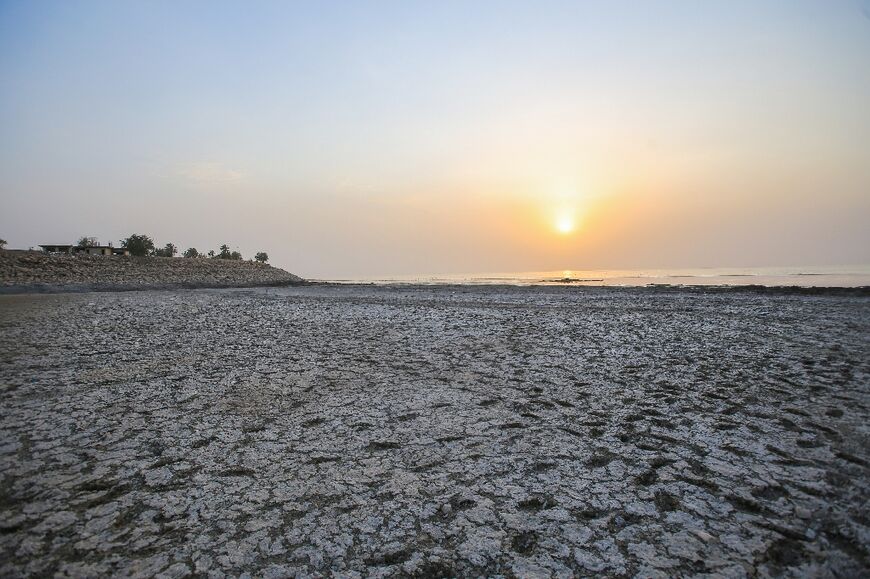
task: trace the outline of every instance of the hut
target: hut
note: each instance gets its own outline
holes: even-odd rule
[[[103,255],[110,256],[115,255],[122,256],[130,255],[128,248],[117,248],[110,245],[80,246],[53,244],[42,244],[38,245],[47,253],[74,254]]]
[[[53,244],[40,244],[39,247],[41,247],[44,252],[49,253],[60,253],[67,254],[72,253],[73,245]]]

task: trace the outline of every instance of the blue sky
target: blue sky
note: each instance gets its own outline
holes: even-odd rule
[[[870,174],[870,23],[866,3],[848,0],[761,2],[0,2],[0,235],[17,247],[90,235],[113,241],[134,231],[202,250],[227,241],[248,254],[266,248],[277,265],[313,276],[609,267],[714,266],[868,263]],[[569,212],[578,224],[571,236],[558,235],[548,226],[554,211]]]

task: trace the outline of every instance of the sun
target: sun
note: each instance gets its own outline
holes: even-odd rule
[[[565,235],[569,234],[574,231],[575,227],[575,222],[573,216],[566,213],[557,216],[555,223],[555,230],[561,234]]]

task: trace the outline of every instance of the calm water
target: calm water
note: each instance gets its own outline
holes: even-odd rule
[[[320,280],[341,283],[414,284],[467,284],[554,285],[621,286],[644,286],[654,284],[683,285],[711,285],[718,286],[743,285],[826,287],[851,287],[870,286],[870,265],[860,266],[812,267],[668,269],[618,270],[567,270],[512,273],[482,273],[391,276]]]

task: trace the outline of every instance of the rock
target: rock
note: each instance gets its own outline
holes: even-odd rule
[[[78,292],[184,288],[276,286],[303,283],[302,279],[285,271],[268,265],[245,261],[210,259],[76,255],[58,255],[16,250],[12,251],[0,251],[0,293],[20,293],[74,291]]]

